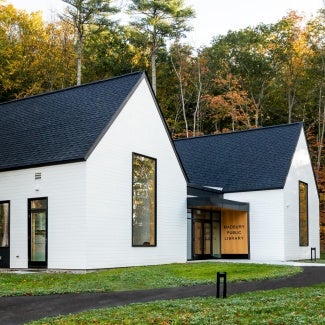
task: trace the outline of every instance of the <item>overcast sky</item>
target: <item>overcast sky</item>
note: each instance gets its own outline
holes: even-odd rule
[[[250,26],[255,26],[262,22],[268,24],[279,20],[286,15],[289,10],[295,10],[309,17],[316,14],[317,10],[322,8],[325,5],[323,0],[233,0],[185,0],[185,4],[193,6],[196,12],[196,17],[192,22],[194,30],[188,37],[188,42],[195,47],[199,47],[202,45],[208,45],[214,36],[222,34],[226,34],[229,30],[236,30]],[[60,0],[7,0],[7,3],[12,3],[15,7],[32,11],[40,10],[44,12],[47,19],[57,16],[54,14],[63,8],[65,4]],[[127,0],[115,0],[119,3],[125,3]]]

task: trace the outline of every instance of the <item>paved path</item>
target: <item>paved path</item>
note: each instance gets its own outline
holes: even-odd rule
[[[200,297],[215,296],[216,292],[215,285],[200,285],[200,286],[145,290],[116,292],[100,293],[70,294],[60,295],[34,296],[0,297],[0,324],[6,325],[19,324],[49,316],[54,316],[78,312],[91,309],[98,308],[118,306],[136,302],[146,302],[150,301],[194,297]],[[227,294],[229,295],[251,291],[262,290],[267,290],[288,287],[303,287],[325,282],[325,268],[318,266],[304,266],[303,272],[291,277],[285,278],[249,282],[229,283],[227,289]]]

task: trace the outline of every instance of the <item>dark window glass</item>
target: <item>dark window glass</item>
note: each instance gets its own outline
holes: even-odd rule
[[[132,246],[156,246],[156,160],[152,158],[147,157],[137,154],[133,154],[133,167],[132,190],[133,201],[132,202],[133,206],[132,221]]]
[[[47,199],[34,199],[30,201],[30,208],[33,209],[47,209]]]
[[[8,247],[9,245],[9,202],[0,202],[0,247]]]
[[[39,265],[40,266],[45,264],[47,260],[47,201],[46,197],[41,199],[29,199],[29,229],[30,233],[29,236],[30,240],[29,255],[29,262],[35,266]]]
[[[299,182],[299,236],[300,246],[308,246],[308,240],[309,242],[308,235],[308,184],[307,184],[303,182]]]

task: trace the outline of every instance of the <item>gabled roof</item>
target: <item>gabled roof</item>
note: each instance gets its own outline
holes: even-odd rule
[[[52,164],[79,161],[83,161],[87,158],[129,98],[141,80],[146,77],[145,72],[137,72],[118,77],[30,97],[0,104],[0,171]]]
[[[261,128],[229,133],[176,140],[175,141],[176,148],[188,177],[190,183],[196,184],[200,186],[207,186],[221,188],[224,193],[273,189],[279,189],[284,187],[292,160],[303,125],[299,123]]]

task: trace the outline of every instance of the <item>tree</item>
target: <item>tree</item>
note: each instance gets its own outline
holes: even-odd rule
[[[174,102],[180,103],[180,110],[176,109],[174,121],[176,123],[181,110],[182,113],[184,126],[185,130],[181,130],[181,135],[185,134],[188,138],[191,132],[193,136],[196,136],[199,132],[200,104],[202,88],[201,77],[201,70],[199,57],[194,55],[194,48],[188,45],[176,41],[170,46],[169,53],[172,68],[177,80],[179,92],[178,96],[179,100]],[[190,123],[190,116],[193,116],[193,121],[192,125]],[[167,95],[170,91],[170,84],[167,93]],[[173,127],[173,134],[175,130],[175,127]],[[170,81],[169,77],[168,81]],[[169,82],[167,84],[168,87]]]
[[[114,7],[111,7],[111,0],[61,0],[68,4],[64,14],[60,15],[60,18],[74,27],[76,31],[76,41],[77,63],[77,85],[81,85],[82,73],[82,55],[84,38],[88,35],[94,33],[98,33],[114,23],[108,18],[109,14],[117,13],[118,9]]]
[[[15,9],[12,5],[4,6],[0,5],[0,63],[1,67],[0,76],[0,101],[5,101],[16,98],[37,94],[46,91],[50,91],[73,85],[72,80],[72,74],[75,70],[74,65],[75,60],[74,51],[74,39],[71,27],[61,22],[49,24],[45,23],[42,19],[41,12],[29,13],[23,10]]]
[[[183,36],[185,32],[191,29],[187,23],[188,19],[194,17],[194,10],[190,7],[184,7],[184,0],[132,0],[128,10],[135,18],[131,20],[131,25],[135,27],[140,32],[146,35],[146,39],[147,43],[150,48],[152,87],[155,93],[157,92],[156,77],[156,68],[157,52],[160,47],[164,46],[167,39],[178,39]]]
[[[149,65],[146,53],[138,46],[136,41],[133,37],[132,30],[124,26],[116,26],[114,30],[107,29],[99,33],[90,35],[84,42],[83,59],[84,64],[83,73],[83,78],[84,82],[87,82],[106,78],[131,72],[137,70],[147,70]]]
[[[299,116],[303,110],[306,98],[306,85],[304,81],[306,69],[306,63],[309,57],[312,53],[307,41],[307,31],[305,25],[302,23],[304,18],[293,11],[273,26],[272,30],[273,40],[269,42],[273,48],[272,55],[278,67],[276,76],[273,87],[274,89],[278,88],[279,99],[287,108],[287,122],[291,124],[294,120],[294,115]]]
[[[312,83],[312,88],[315,92],[314,98],[315,106],[319,108],[312,110],[318,112],[318,117],[313,116],[311,121],[316,123],[315,129],[317,158],[316,159],[316,177],[319,182],[323,155],[325,128],[325,54],[325,9],[321,9],[317,17],[309,22],[307,26],[309,32],[308,35],[308,41],[315,55],[309,56],[310,66],[308,73],[310,76],[309,83]],[[323,183],[325,183],[324,178],[322,179]]]
[[[214,81],[220,89],[221,94],[216,96],[206,95],[204,99],[210,107],[215,111],[216,128],[216,132],[223,131],[222,129],[218,130],[217,126],[219,121],[227,119],[230,119],[231,123],[231,131],[235,131],[237,129],[246,128],[252,128],[251,117],[253,114],[251,113],[253,105],[252,101],[248,97],[248,95],[246,91],[241,90],[241,84],[240,80],[237,80],[230,74],[226,76],[226,79],[217,79]]]

